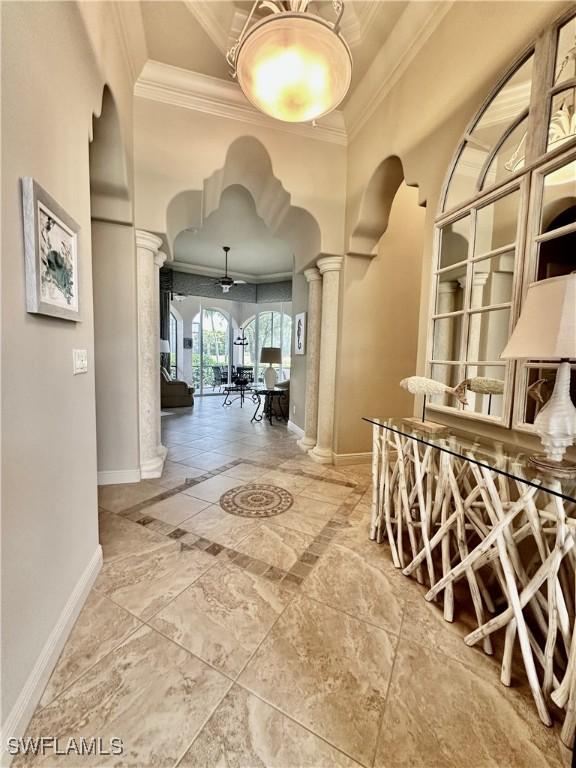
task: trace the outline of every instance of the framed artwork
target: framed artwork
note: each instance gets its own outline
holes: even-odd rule
[[[78,225],[38,183],[26,176],[22,181],[27,311],[74,321],[80,321],[79,293],[79,282]]]
[[[306,347],[306,312],[295,314],[294,325],[294,350],[296,355],[304,355]]]

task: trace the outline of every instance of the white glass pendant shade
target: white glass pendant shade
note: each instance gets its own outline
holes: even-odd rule
[[[309,122],[333,110],[342,101],[350,86],[352,67],[351,55],[347,45],[323,19],[307,14],[283,14],[282,16],[263,20],[252,29],[242,42],[237,54],[237,76],[242,90],[251,103],[263,112],[279,120],[287,122]]]

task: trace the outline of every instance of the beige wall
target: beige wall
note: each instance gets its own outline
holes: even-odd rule
[[[139,474],[138,344],[136,278],[136,258],[133,227],[112,222],[92,221],[92,260],[94,311],[94,362],[96,397],[97,463],[99,483],[137,481]]]
[[[41,3],[3,2],[2,7],[2,522],[2,719],[4,725],[64,609],[98,550],[96,475],[97,466],[92,295],[90,196],[88,145],[92,129],[92,115],[100,110],[104,81],[108,81],[119,108],[125,148],[129,150],[131,139],[131,81],[116,38],[117,30],[108,8],[99,2],[82,12],[91,17],[91,38],[100,42],[105,69],[100,69],[77,4],[70,2]],[[33,176],[79,224],[81,323],[74,323],[26,313],[20,177]],[[89,374],[72,376],[72,348],[88,349]]]
[[[341,277],[342,312],[340,318],[339,356],[337,374],[335,453],[339,455],[369,451],[371,430],[361,419],[365,416],[402,416],[412,411],[412,397],[397,385],[400,380],[415,373],[416,367],[423,240],[425,212],[418,204],[418,191],[402,184],[394,198],[387,230],[379,244],[376,258],[346,256]]]

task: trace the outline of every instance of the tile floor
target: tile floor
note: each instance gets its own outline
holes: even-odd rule
[[[100,533],[105,563],[44,693],[27,736],[122,738],[123,756],[19,757],[13,765],[230,768],[435,767],[499,768],[569,766],[570,753],[560,745],[557,730],[541,726],[522,678],[510,690],[500,685],[497,661],[464,645],[462,624],[446,624],[438,608],[423,601],[419,586],[393,569],[386,550],[368,540],[370,466],[328,467],[315,464],[297,448],[294,436],[282,425],[250,424],[251,408],[221,408],[221,398],[197,399],[194,409],[180,409],[161,419],[168,458],[162,479],[100,489]],[[293,495],[295,504],[285,513],[264,519],[229,515],[217,503],[224,492],[253,481],[283,487]]]

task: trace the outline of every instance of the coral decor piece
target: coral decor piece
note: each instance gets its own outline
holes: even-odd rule
[[[447,385],[429,378],[418,376],[411,376],[400,381],[400,386],[408,391],[412,394],[424,395],[426,397],[433,395],[447,393],[453,395],[462,405],[467,405],[465,394],[466,387],[463,382],[456,387],[450,387]]]
[[[498,395],[503,394],[504,390],[504,383],[502,380],[486,377],[475,377],[473,378],[465,379],[456,389],[463,386],[470,391],[477,394]]]

